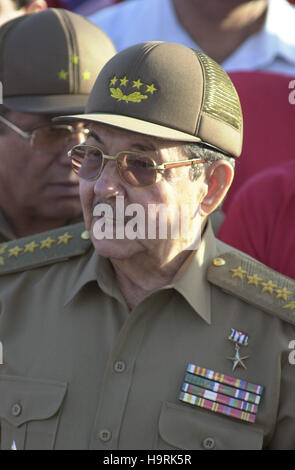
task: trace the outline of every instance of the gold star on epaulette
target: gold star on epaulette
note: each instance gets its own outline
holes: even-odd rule
[[[152,94],[156,91],[157,91],[157,88],[154,87],[154,84],[150,84],[152,85],[147,85],[146,88],[146,92],[148,92]]]
[[[46,248],[50,249],[52,244],[55,243],[55,239],[54,241],[51,237],[50,237],[46,238],[47,239],[41,241],[41,244],[40,249]]]
[[[83,73],[83,79],[86,80],[90,80],[91,76],[91,73],[87,70],[86,69]]]
[[[115,76],[110,80],[110,84],[113,85],[115,85],[117,81],[118,80],[116,76]]]
[[[140,89],[140,88],[143,84],[139,78],[137,81],[133,81],[133,87],[136,87],[134,88]]]
[[[68,75],[68,72],[67,72],[63,69],[58,73],[59,79],[64,80],[66,80]]]
[[[73,54],[71,57],[71,60],[73,64],[78,64],[79,62],[79,57],[77,55]]]
[[[121,80],[120,78],[120,83],[121,87],[122,85],[126,85],[128,82],[129,81],[125,75]]]
[[[283,306],[283,308],[292,309],[292,310],[295,309],[295,301],[292,301],[286,305]]]
[[[9,257],[13,256],[18,257],[19,253],[22,251],[24,251],[18,246],[16,246],[8,250],[8,257]]]
[[[0,247],[0,255],[4,254],[4,253],[6,250],[8,245],[4,245]]]
[[[263,287],[261,291],[261,293],[270,292],[268,293],[272,294],[275,287],[277,287],[276,283],[275,285],[271,280],[267,282],[261,282],[261,284]]]
[[[247,277],[249,286],[250,285],[255,285],[255,287],[258,287],[259,283],[264,280],[261,278],[259,278],[257,274],[253,274],[255,275],[248,275]]]
[[[34,241],[31,242],[26,244],[24,248],[24,253],[29,253],[27,252],[33,253],[36,247],[37,248],[39,245]]]
[[[243,270],[241,266],[237,267],[239,268],[231,269],[232,273],[233,271],[232,278],[233,278],[237,277],[241,279],[241,280],[243,279],[243,275],[247,273],[247,271]]]
[[[67,244],[70,239],[73,238],[67,231],[65,234],[58,236],[58,240],[57,245],[63,244],[61,243]]]
[[[285,287],[281,289],[278,289],[274,292],[278,292],[277,293],[276,299],[280,299],[281,298],[285,301],[286,301],[288,300],[288,296],[292,294],[292,292],[290,291],[288,291]]]

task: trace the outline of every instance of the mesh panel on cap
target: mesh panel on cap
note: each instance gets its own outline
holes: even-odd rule
[[[194,51],[197,55],[203,67],[205,75],[205,87],[203,111],[228,124],[240,131],[242,127],[242,118],[239,98],[235,88],[227,74],[223,70],[213,59],[201,53]]]

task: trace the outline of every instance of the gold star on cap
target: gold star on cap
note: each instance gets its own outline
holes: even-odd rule
[[[261,284],[263,287],[264,288],[260,291],[263,293],[266,292],[270,292],[268,293],[272,294],[275,287],[277,287],[276,283],[275,285],[271,280],[267,282],[261,282]]]
[[[51,246],[54,242],[55,244],[55,240],[54,240],[50,237],[49,237],[46,239],[41,241],[41,244],[40,249],[47,248],[51,248]]]
[[[258,287],[259,283],[264,280],[261,278],[259,278],[257,274],[253,274],[255,275],[248,275],[247,277],[249,286],[250,285],[255,285],[255,287]]]
[[[143,84],[139,78],[137,81],[133,81],[133,87],[136,87],[134,88],[140,89],[140,88]]]
[[[78,64],[79,62],[79,57],[77,55],[73,54],[71,57],[71,60],[73,64]]]
[[[64,80],[66,80],[68,75],[68,72],[67,72],[63,69],[58,73],[59,79]]]
[[[276,299],[280,299],[281,298],[285,301],[289,300],[288,299],[288,296],[292,294],[292,292],[287,290],[285,287],[284,288],[275,290],[275,291],[277,294]]]
[[[83,73],[83,79],[86,80],[90,80],[91,76],[91,73],[87,70],[86,69]]]
[[[118,80],[116,76],[115,76],[110,80],[110,84],[113,85],[115,85],[117,81]]]
[[[121,87],[122,85],[126,85],[128,82],[129,81],[125,75],[121,80],[120,78],[120,83]]]
[[[147,85],[146,88],[146,92],[148,92],[152,94],[156,91],[157,91],[157,88],[154,87],[154,84],[150,84],[152,85]]]
[[[68,244],[68,241],[72,238],[73,238],[67,231],[66,233],[62,234],[64,235],[58,236],[58,240],[57,245],[59,245],[63,243],[66,244]]]
[[[39,245],[34,241],[31,242],[25,245],[24,249],[24,253],[29,253],[27,252],[33,253],[36,247],[37,248]]]
[[[237,267],[239,268],[231,269],[232,273],[233,271],[232,278],[233,278],[237,277],[241,279],[243,279],[243,275],[247,273],[247,271],[243,270],[241,266]]]
[[[18,257],[18,255],[19,255],[21,251],[24,251],[18,246],[16,246],[8,250],[8,257],[12,257],[13,256]]]

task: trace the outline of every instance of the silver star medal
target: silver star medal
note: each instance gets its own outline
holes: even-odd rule
[[[231,328],[231,335],[227,338],[235,343],[235,356],[226,358],[233,361],[233,366],[232,371],[233,371],[239,366],[244,367],[242,368],[247,369],[243,361],[244,361],[250,357],[248,356],[241,356],[240,353],[240,345],[248,346],[248,335],[242,331]]]

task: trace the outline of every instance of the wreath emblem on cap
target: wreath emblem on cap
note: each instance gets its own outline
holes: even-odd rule
[[[139,91],[135,91],[129,94],[124,94],[120,86],[126,86],[130,80],[125,76],[121,78],[117,78],[116,75],[110,80],[110,96],[118,101],[125,101],[126,103],[130,102],[139,103],[143,100],[149,99],[149,95],[143,94]],[[134,83],[130,86],[133,88],[137,88],[138,90],[144,86],[143,92],[152,94],[157,90],[153,83],[150,85],[143,83],[140,78],[131,82]],[[120,80],[120,85],[115,88],[111,85],[115,85]]]

